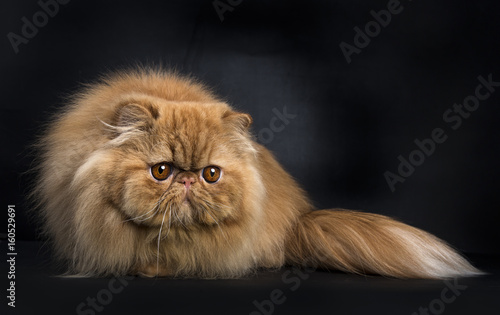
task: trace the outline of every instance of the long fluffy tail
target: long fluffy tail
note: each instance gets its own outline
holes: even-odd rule
[[[435,279],[478,275],[482,273],[440,239],[426,232],[384,216],[347,210],[320,210],[307,213],[302,216],[295,230],[289,238],[286,247],[286,259],[289,264],[324,268],[364,274],[377,274],[400,278],[431,278]]]

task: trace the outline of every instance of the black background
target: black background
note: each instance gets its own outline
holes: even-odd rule
[[[162,65],[199,78],[239,110],[250,113],[254,120],[253,131],[256,135],[269,126],[275,109],[297,115],[281,132],[274,133],[272,141],[259,140],[275,153],[278,159],[309,193],[317,208],[344,207],[389,215],[436,234],[466,253],[499,254],[497,225],[499,197],[499,88],[454,131],[443,120],[443,112],[472,94],[479,83],[477,77],[492,74],[493,81],[500,81],[498,1],[451,1],[409,0],[401,1],[401,12],[392,16],[390,23],[358,54],[353,54],[351,63],[347,62],[339,46],[343,41],[353,46],[356,26],[361,28],[374,19],[369,11],[386,9],[388,1],[271,1],[245,0],[224,13],[222,22],[212,1],[73,1],[59,7],[59,12],[15,53],[6,35],[11,32],[20,35],[24,17],[31,21],[35,13],[42,9],[36,1],[3,0],[0,16],[2,41],[0,53],[2,98],[0,113],[1,143],[0,207],[15,203],[17,211],[17,241],[34,240],[36,224],[29,223],[23,215],[30,207],[25,198],[32,175],[29,171],[32,159],[29,147],[51,114],[64,104],[61,97],[76,90],[81,82],[90,82],[101,73],[137,64]],[[416,148],[413,140],[429,138],[434,128],[443,128],[448,138],[392,193],[384,177],[386,171],[397,173],[399,155],[406,157]]]
[[[199,78],[239,110],[250,113],[254,119],[253,131],[258,136],[260,131],[270,126],[274,108],[296,115],[283,131],[274,133],[272,141],[259,137],[286,168],[305,188],[318,208],[344,207],[391,215],[437,234],[462,250],[483,253],[499,253],[495,238],[499,206],[499,95],[495,92],[454,131],[442,118],[443,112],[475,92],[479,75],[500,81],[498,4],[493,1],[465,2],[444,1],[436,2],[425,1],[401,2],[402,12],[393,16],[389,24],[348,64],[338,44],[343,41],[353,46],[356,25],[361,28],[374,19],[369,11],[386,9],[388,1],[245,1],[224,13],[222,23],[211,1],[73,1],[59,7],[59,11],[28,43],[19,45],[19,53],[15,53],[7,38],[9,31],[21,35],[22,17],[32,18],[41,9],[36,1],[3,1],[2,18],[1,83],[3,100],[0,115],[2,132],[1,179],[2,205],[15,203],[23,212],[29,206],[23,202],[31,175],[19,176],[30,168],[29,145],[52,113],[62,105],[62,96],[77,89],[80,83],[94,80],[100,73],[133,65],[137,63],[162,65]],[[383,175],[386,170],[397,174],[399,154],[407,158],[416,147],[413,140],[429,138],[434,128],[443,128],[448,137],[404,183],[397,183],[392,193]],[[18,238],[34,239],[33,226],[18,228]]]

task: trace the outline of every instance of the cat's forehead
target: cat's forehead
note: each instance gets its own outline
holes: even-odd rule
[[[222,116],[228,109],[227,105],[220,103],[207,103],[185,102],[168,102],[159,108],[159,121],[162,125],[175,130],[178,132],[189,132],[194,130],[203,131],[209,126],[214,127],[222,127]]]
[[[157,131],[160,137],[162,143],[163,153],[174,163],[179,167],[186,169],[199,169],[211,164],[220,159],[223,148],[223,137],[225,130],[222,118],[222,108],[216,104],[179,103],[161,108],[159,117]]]

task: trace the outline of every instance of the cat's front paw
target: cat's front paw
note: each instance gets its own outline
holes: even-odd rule
[[[172,275],[171,271],[170,271],[165,267],[160,265],[154,264],[150,264],[141,266],[136,268],[134,273],[139,276],[144,277],[163,277]]]

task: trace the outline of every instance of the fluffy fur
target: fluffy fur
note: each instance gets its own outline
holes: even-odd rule
[[[41,151],[38,179],[34,193],[37,199],[45,233],[51,241],[57,256],[68,263],[69,274],[85,276],[121,275],[130,274],[213,278],[218,277],[239,277],[257,268],[277,268],[286,264],[320,267],[358,273],[375,274],[403,278],[440,278],[475,275],[481,273],[442,241],[427,233],[384,216],[346,210],[314,210],[304,192],[283,169],[268,150],[254,141],[248,129],[252,121],[249,115],[235,111],[205,88],[192,80],[162,71],[136,70],[112,74],[73,97],[67,107],[53,121],[39,144]],[[166,180],[158,181],[152,176],[151,167],[162,162],[168,162],[174,171]],[[208,183],[200,174],[207,165],[220,167],[222,176],[217,183]],[[193,181],[186,187],[186,177]]]

